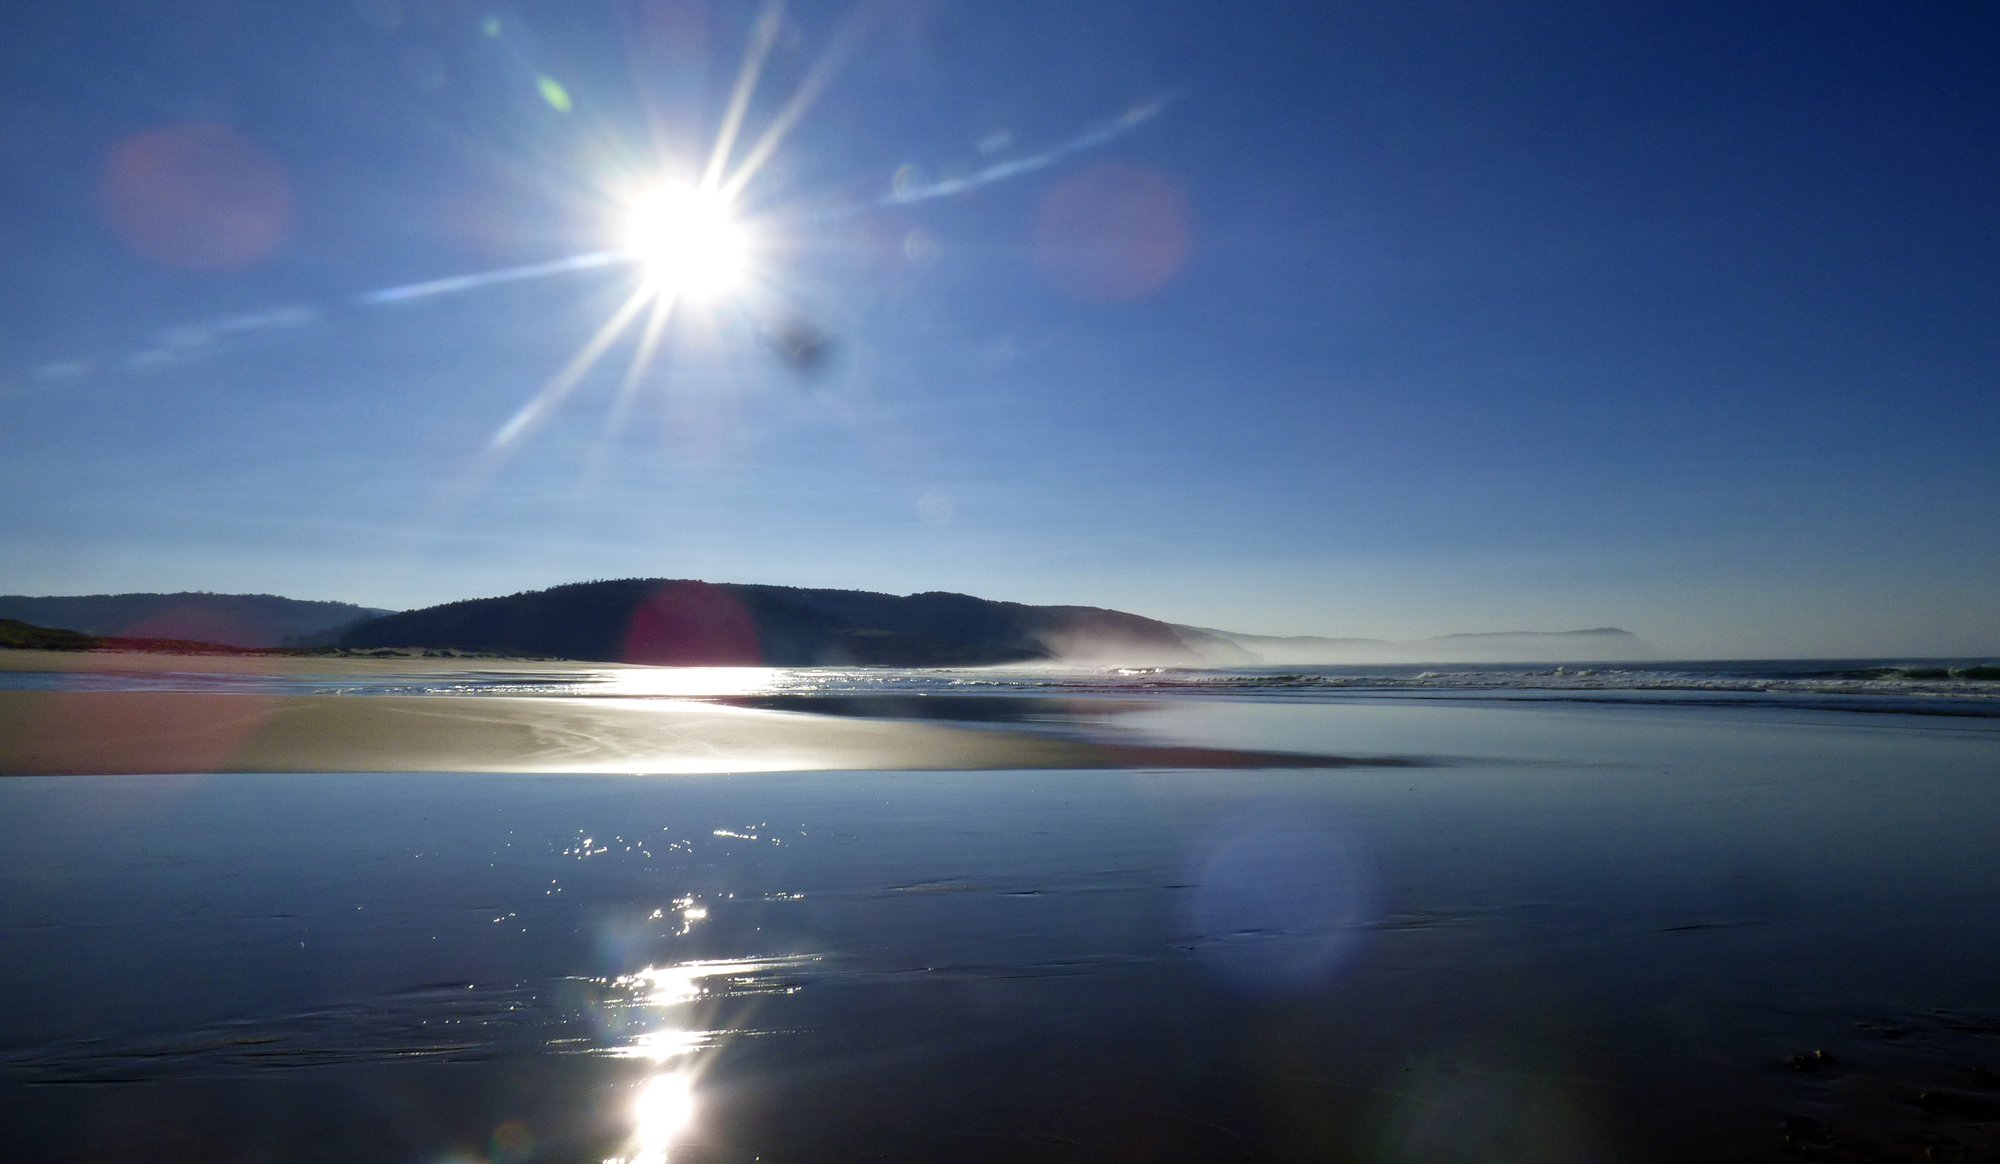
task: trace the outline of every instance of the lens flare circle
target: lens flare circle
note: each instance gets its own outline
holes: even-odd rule
[[[649,190],[633,201],[626,225],[624,249],[643,266],[648,282],[662,294],[705,299],[736,289],[746,277],[750,247],[747,233],[734,216],[727,199],[716,192],[671,183]]]

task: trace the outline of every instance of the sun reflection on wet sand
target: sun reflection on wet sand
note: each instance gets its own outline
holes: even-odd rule
[[[632,1139],[633,1150],[630,1156],[608,1160],[606,1164],[659,1164],[668,1158],[668,1151],[694,1120],[695,1102],[691,1080],[686,1072],[671,1072],[654,1076],[644,1084],[632,1108],[634,1131]]]
[[[629,696],[707,697],[714,696],[737,696],[770,693],[781,689],[780,670],[766,667],[646,667],[607,671],[604,676],[608,690],[602,693]]]
[[[632,1129],[623,1155],[605,1158],[605,1164],[661,1164],[693,1124],[698,1107],[695,1086],[701,1068],[697,1053],[713,1048],[728,1031],[703,1029],[688,1011],[702,1000],[771,987],[757,979],[800,961],[800,957],[762,960],[696,961],[647,968],[611,980],[611,986],[630,993],[624,1006],[656,1011],[661,1025],[642,1030],[608,1053],[615,1058],[643,1059],[657,1067],[672,1066],[644,1078],[629,1110]]]

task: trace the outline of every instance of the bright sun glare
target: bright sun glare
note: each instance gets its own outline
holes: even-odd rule
[[[631,1159],[633,1164],[663,1164],[674,1141],[691,1124],[694,1114],[694,1102],[690,1081],[685,1074],[663,1074],[654,1077],[644,1085],[634,1106],[636,1153]]]
[[[727,199],[721,193],[672,184],[649,191],[633,204],[625,239],[626,250],[642,263],[649,283],[661,294],[704,299],[732,290],[742,282],[746,272],[748,241],[743,227],[733,218]]]

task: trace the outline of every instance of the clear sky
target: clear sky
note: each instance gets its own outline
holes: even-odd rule
[[[2000,653],[2000,16],[1990,4],[1548,4],[793,3],[776,20],[728,174],[802,89],[825,82],[731,203],[750,255],[737,290],[680,301],[620,405],[648,308],[562,398],[508,428],[646,277],[628,262],[386,301],[370,292],[625,247],[632,199],[663,181],[699,180],[764,8],[731,0],[521,3],[94,0],[10,4],[0,89],[0,592],[209,589],[406,607],[593,578],[656,575],[1092,604],[1247,632],[1383,636],[1620,625],[1679,655]]]

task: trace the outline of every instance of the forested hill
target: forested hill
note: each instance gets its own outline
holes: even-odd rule
[[[341,602],[299,600],[264,594],[218,594],[202,592],[135,593],[70,596],[0,596],[0,618],[97,636],[141,639],[192,640],[241,647],[274,647],[292,645],[341,626],[390,612]]]
[[[574,584],[502,597],[469,600],[379,617],[344,630],[333,642],[348,648],[417,647],[558,657],[582,660],[689,665],[842,665],[959,666],[1040,660],[1157,665],[1254,662],[1254,656],[1218,637],[1125,612],[1090,607],[1032,606],[942,592],[898,596],[870,592],[659,579],[628,579]]]

